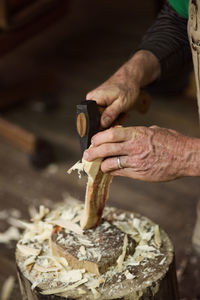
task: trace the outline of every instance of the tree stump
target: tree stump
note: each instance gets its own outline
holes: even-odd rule
[[[179,300],[176,276],[175,262],[173,245],[165,232],[157,225],[147,218],[134,213],[106,207],[102,221],[97,228],[81,231],[79,224],[84,205],[78,205],[70,207],[64,207],[51,211],[42,207],[31,223],[25,223],[26,230],[17,245],[16,256],[18,276],[23,300],[40,300],[89,299],[159,300]],[[88,264],[93,265],[91,269],[87,269]]]

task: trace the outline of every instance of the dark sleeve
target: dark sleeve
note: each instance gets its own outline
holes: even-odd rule
[[[170,78],[178,70],[184,69],[186,64],[191,65],[192,57],[188,38],[187,31],[187,20],[179,15],[171,6],[168,2],[166,2],[153,25],[149,29],[144,36],[137,50],[148,50],[152,52],[159,60],[161,65],[161,79]]]

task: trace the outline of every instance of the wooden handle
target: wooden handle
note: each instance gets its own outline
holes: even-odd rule
[[[16,146],[24,151],[29,153],[30,154],[34,153],[35,151],[35,147],[36,137],[31,133],[16,125],[9,122],[2,118],[0,118],[0,136],[4,137],[7,140],[11,142]]]
[[[77,131],[80,137],[83,138],[81,137],[85,136],[87,129],[87,121],[85,113],[81,113],[79,114],[78,114],[76,122]]]
[[[49,142],[44,139],[39,137],[28,131],[0,117],[0,135],[8,141],[12,143],[12,144],[30,155],[30,160],[33,166],[37,168],[42,168],[46,167],[49,163],[53,162],[55,158],[52,146]]]

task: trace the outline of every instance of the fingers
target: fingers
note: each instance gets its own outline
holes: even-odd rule
[[[155,181],[153,177],[147,177],[146,175],[136,172],[133,171],[132,168],[123,168],[125,169],[120,169],[110,172],[111,175],[114,176],[128,177],[134,179],[140,180],[148,182],[153,182]]]
[[[102,115],[101,120],[101,124],[103,128],[107,128],[111,126],[113,123],[119,116],[123,111],[123,106],[121,100],[118,98],[110,105],[106,108]]]
[[[125,128],[121,127],[122,126],[117,126],[100,132],[93,136],[91,142],[93,146],[97,146],[106,143],[117,143],[126,141],[130,139],[132,135],[132,131],[129,127]]]
[[[105,143],[107,144],[103,144],[97,147],[92,147],[88,149],[85,151],[83,156],[85,160],[90,161],[92,161],[98,158],[111,157],[111,156],[126,155],[126,143]]]
[[[120,160],[120,165],[121,163],[122,168],[119,168],[117,160],[117,157],[108,158],[102,162],[101,168],[102,172],[106,173],[110,173],[113,176],[119,176],[132,178],[145,181],[152,182],[154,181],[154,178],[151,176],[147,176],[146,172],[147,171],[143,170],[142,171],[137,168],[134,168],[133,166],[133,162],[131,158],[127,156],[119,156]]]
[[[93,90],[86,95],[86,100],[95,100],[99,106],[107,106],[109,105],[118,98],[119,94],[119,88],[115,87],[117,86],[109,85],[101,85],[101,86]]]
[[[101,165],[101,170],[105,173],[106,173],[118,170],[123,170],[119,168],[118,162],[118,158],[119,158],[121,167],[124,168],[128,167],[130,165],[129,161],[129,157],[127,156],[117,156],[109,158],[108,158],[103,161]]]

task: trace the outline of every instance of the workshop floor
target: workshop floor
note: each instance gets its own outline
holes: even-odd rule
[[[54,145],[56,156],[56,162],[43,170],[36,170],[30,163],[28,156],[0,137],[0,231],[4,232],[10,225],[8,216],[17,215],[13,208],[21,211],[21,218],[28,218],[28,213],[30,206],[48,205],[65,200],[70,195],[80,200],[84,200],[85,181],[79,180],[76,174],[69,176],[66,171],[80,158],[80,150],[75,128],[75,105],[84,99],[86,92],[90,90],[102,82],[130,56],[141,35],[151,22],[153,14],[153,9],[148,1],[143,1],[145,8],[145,15],[141,24],[141,9],[132,11],[133,17],[123,17],[119,23],[120,9],[116,18],[118,23],[113,26],[103,26],[97,30],[82,20],[75,30],[70,32],[67,21],[63,21],[44,33],[30,41],[0,61],[0,86],[4,87],[21,82],[34,74],[54,74],[61,87],[51,96],[61,104],[56,108],[45,110],[38,96],[33,102],[27,102],[3,113],[4,117],[39,135],[47,138]],[[165,229],[171,238],[175,246],[181,299],[195,300],[200,298],[200,265],[192,249],[191,240],[192,233],[195,222],[197,201],[200,194],[200,178],[186,178],[167,183],[148,183],[122,178],[114,178],[112,185],[108,204],[140,213],[152,219]],[[157,125],[174,129],[188,135],[199,136],[199,130],[196,101],[182,95],[169,97],[164,96],[153,96],[151,110],[144,116],[132,111],[128,125]],[[12,275],[16,276],[14,253],[15,242],[0,245],[0,289],[8,276]],[[11,299],[21,299],[17,281]]]

